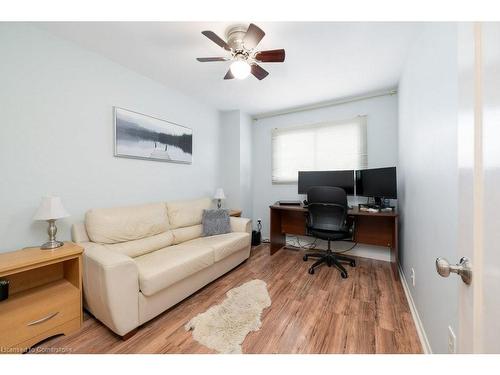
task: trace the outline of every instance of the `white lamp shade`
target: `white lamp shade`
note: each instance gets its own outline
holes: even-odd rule
[[[222,188],[217,188],[214,196],[214,200],[215,199],[219,200],[218,199],[222,200],[226,199],[226,197]]]
[[[47,196],[49,197],[43,197],[39,207],[33,218],[35,220],[46,220],[63,218],[69,216],[69,214],[66,210],[62,204],[60,197]]]

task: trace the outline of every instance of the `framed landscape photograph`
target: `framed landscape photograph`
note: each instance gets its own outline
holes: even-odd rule
[[[170,122],[132,111],[117,107],[114,107],[115,151],[115,156],[122,157],[191,164],[192,162],[192,129]]]

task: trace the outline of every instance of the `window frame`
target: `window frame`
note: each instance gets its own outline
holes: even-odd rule
[[[275,137],[281,133],[288,133],[309,129],[331,127],[357,121],[361,129],[361,138],[362,150],[364,150],[364,154],[362,153],[365,157],[364,162],[360,165],[354,168],[328,169],[329,170],[364,169],[368,167],[368,156],[367,115],[358,115],[358,116],[340,120],[324,121],[312,124],[291,126],[276,128],[271,129],[271,181],[272,185],[297,185],[298,181],[298,172],[296,180],[275,180],[274,176],[275,164],[275,154],[274,150],[275,144]],[[320,171],[326,169],[322,168],[320,169],[308,169],[312,171]]]

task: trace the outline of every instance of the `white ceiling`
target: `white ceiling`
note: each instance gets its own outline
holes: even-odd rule
[[[267,33],[259,46],[260,50],[283,48],[287,51],[285,63],[262,63],[263,67],[271,74],[261,82],[251,76],[244,80],[222,80],[231,63],[227,62],[199,63],[195,57],[226,56],[226,52],[200,33],[204,30],[212,30],[225,40],[225,30],[233,23],[205,22],[59,22],[38,24],[52,33],[75,42],[118,63],[221,110],[239,109],[250,114],[256,114],[345,97],[397,86],[398,80],[409,48],[420,26],[415,23],[361,23],[289,22],[255,23]]]

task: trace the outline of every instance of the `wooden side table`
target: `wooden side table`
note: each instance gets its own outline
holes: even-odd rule
[[[229,212],[229,215],[233,217],[241,217],[242,211],[242,210],[231,209]]]
[[[82,307],[82,256],[83,248],[71,242],[66,242],[62,247],[52,250],[42,250],[38,248],[27,248],[22,250],[0,254],[0,279],[9,280],[9,298],[0,302],[0,353],[21,353],[27,350],[35,344],[45,339],[58,334],[68,334],[78,330],[81,326],[83,318]]]

